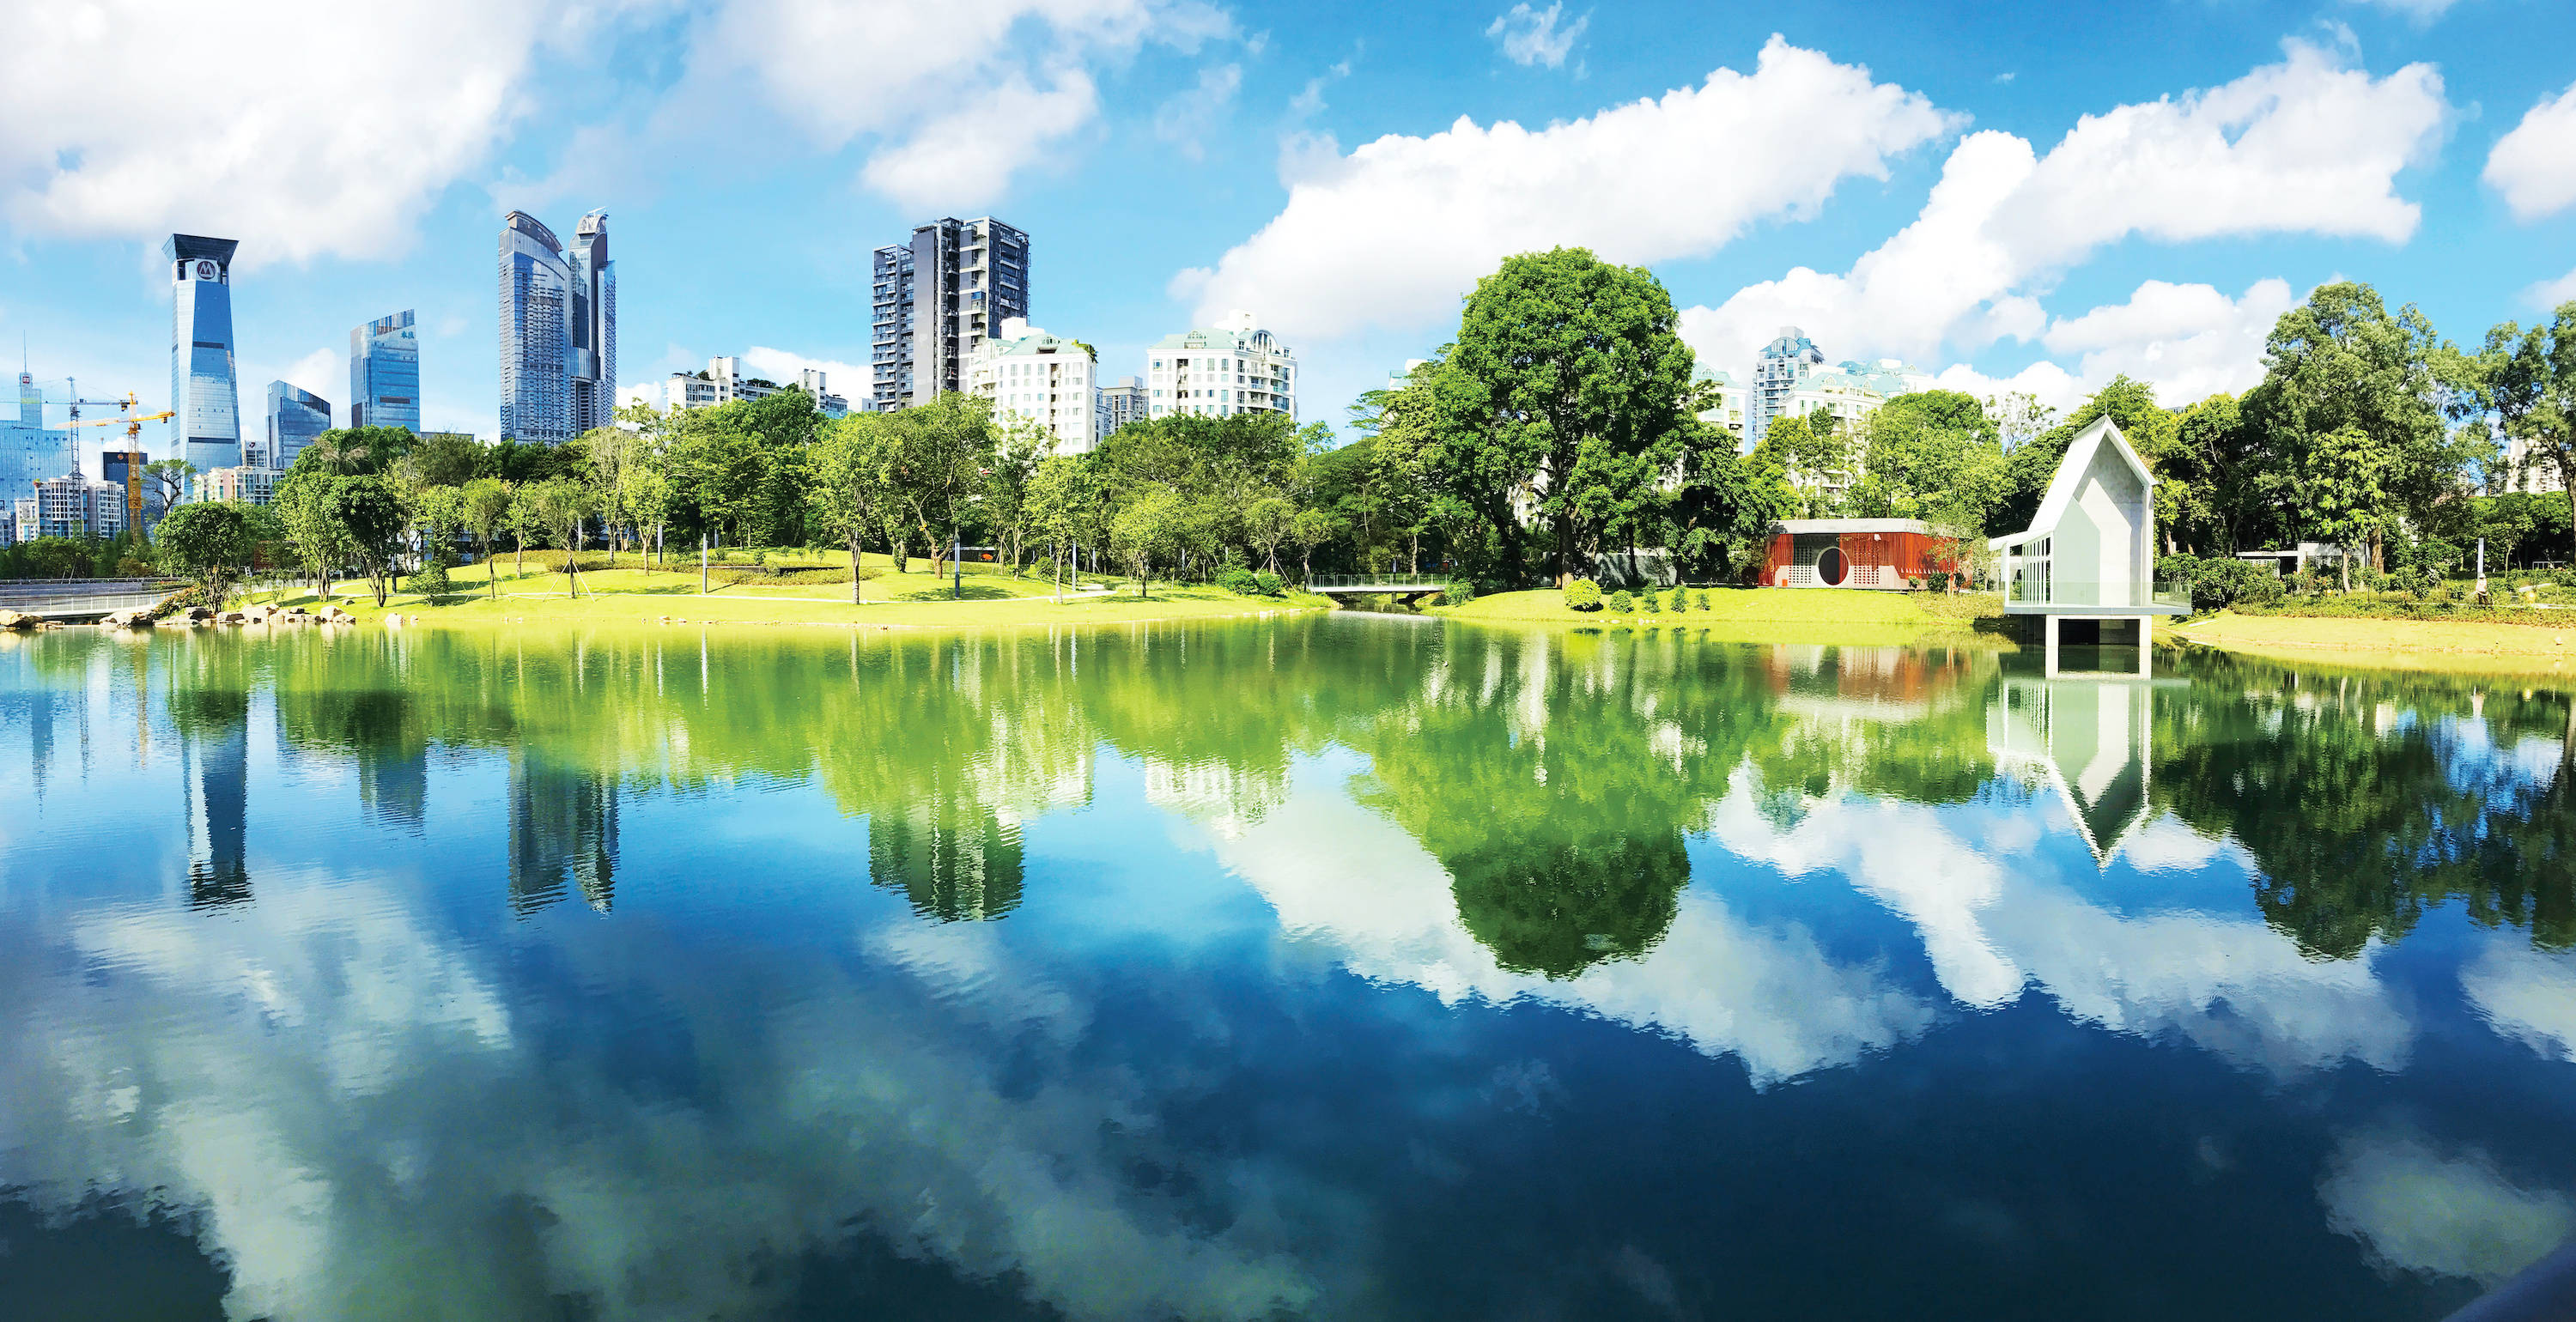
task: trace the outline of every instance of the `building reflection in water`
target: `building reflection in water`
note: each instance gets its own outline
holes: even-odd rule
[[[172,693],[170,711],[180,738],[184,791],[192,801],[188,806],[191,904],[200,908],[248,902],[252,892],[246,866],[246,825],[248,770],[248,692],[230,688],[185,688]]]
[[[2077,828],[2101,866],[2150,818],[2151,723],[2154,686],[2150,681],[2109,677],[2013,677],[2003,679],[1988,709],[1987,746],[1999,764],[2052,784],[2066,803]]]
[[[576,888],[593,908],[605,914],[612,906],[618,846],[619,791],[616,780],[585,768],[563,766],[523,748],[513,754],[510,777],[509,840],[509,888],[511,908],[523,917],[562,899],[568,885]]]
[[[941,921],[978,921],[998,918],[1020,904],[1024,880],[1020,826],[981,806],[934,803],[915,804],[900,812],[882,812],[870,817],[868,829],[869,877],[875,886],[903,892],[917,915]]]

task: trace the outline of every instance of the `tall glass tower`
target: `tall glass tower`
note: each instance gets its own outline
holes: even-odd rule
[[[351,330],[349,426],[401,427],[417,433],[420,429],[419,388],[419,343],[416,337],[414,312],[404,309]]]
[[[582,217],[567,257],[572,275],[573,309],[571,328],[570,399],[574,434],[613,424],[616,405],[616,283],[614,263],[609,256],[606,211],[596,209]]]
[[[571,393],[572,343],[572,269],[555,234],[535,218],[514,210],[505,217],[499,241],[499,427],[504,440],[552,444],[570,440],[575,435]]]
[[[330,426],[331,413],[328,401],[280,379],[268,384],[266,442],[258,466],[280,471],[291,468],[300,452]]]
[[[173,233],[164,247],[174,287],[171,408],[175,411],[175,458],[185,459],[201,473],[241,465],[243,453],[235,369],[235,343],[228,268],[238,246],[234,240]]]
[[[42,395],[30,371],[23,368],[18,377],[18,411],[14,418],[0,416],[0,513],[5,513],[13,502],[32,497],[34,482],[60,477],[72,471],[75,457],[73,435],[70,428],[47,429],[44,425]]]

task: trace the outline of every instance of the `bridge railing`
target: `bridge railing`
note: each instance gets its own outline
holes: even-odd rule
[[[1310,581],[1309,590],[1320,593],[1343,591],[1439,590],[1446,586],[1446,580],[1434,575],[1420,574],[1341,574],[1337,575],[1316,575]]]
[[[21,602],[0,601],[0,608],[38,617],[69,617],[103,615],[113,612],[151,607],[169,595],[163,592],[130,592],[91,595],[51,594]]]

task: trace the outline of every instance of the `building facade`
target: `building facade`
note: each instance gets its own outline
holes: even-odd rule
[[[125,529],[126,495],[124,488],[88,478],[76,471],[37,481],[33,485],[33,532],[20,528],[21,537],[111,538],[120,535]],[[21,502],[21,522],[27,512],[27,503]]]
[[[162,497],[155,484],[147,480],[144,471],[152,461],[147,453],[139,450],[110,449],[102,453],[102,479],[123,492],[126,506],[125,522],[128,527],[140,526],[147,530],[157,525],[162,512]]]
[[[1253,413],[1278,413],[1295,420],[1296,365],[1293,352],[1259,327],[1252,312],[1229,312],[1215,328],[1195,329],[1164,338],[1148,352],[1147,401],[1151,416],[1231,416]]]
[[[1710,405],[1697,415],[1702,421],[1723,429],[1741,453],[1749,450],[1750,392],[1726,370],[1703,367],[1694,368],[1694,383],[1712,391]]]
[[[1011,318],[1027,318],[1029,243],[1027,234],[988,216],[969,220],[946,218],[916,227],[908,243],[878,248],[873,256],[871,408],[881,411],[925,403],[942,393],[964,390],[973,350]]]
[[[515,210],[504,219],[499,248],[500,429],[503,439],[552,444],[570,440],[584,431],[613,423],[616,403],[616,272],[608,254],[606,212],[595,210],[582,218],[575,242],[569,249],[542,222]]]
[[[203,488],[206,499],[242,502],[262,506],[272,504],[277,484],[284,475],[280,470],[258,466],[244,465],[215,471],[204,476]]]
[[[240,464],[243,443],[238,402],[235,343],[228,270],[239,244],[233,240],[173,233],[163,247],[173,283],[173,322],[171,407],[174,412],[174,458],[185,459],[200,472]]]
[[[711,357],[708,368],[698,372],[674,372],[664,381],[663,402],[666,408],[681,410],[714,407],[739,401],[767,398],[790,388],[800,388],[815,399],[818,410],[830,419],[844,417],[852,410],[847,399],[829,392],[827,372],[817,369],[801,369],[796,383],[783,384],[745,373],[737,356]]]
[[[420,429],[419,386],[420,357],[413,310],[403,310],[351,330],[349,427],[399,427],[417,433]],[[287,467],[291,460],[272,466]]]
[[[1055,454],[1076,455],[1090,452],[1100,440],[1096,363],[1089,347],[1029,326],[1024,318],[1011,317],[999,324],[999,335],[981,342],[970,361],[968,391],[994,401],[994,416],[998,423],[1035,423],[1052,436]]]
[[[1147,388],[1142,377],[1128,376],[1116,383],[1099,387],[1096,429],[1099,437],[1104,440],[1123,426],[1149,417]]]
[[[42,394],[30,372],[23,367],[18,377],[18,405],[14,418],[0,417],[0,501],[13,506],[17,500],[31,499],[31,483],[68,473],[74,468],[75,446],[72,429],[44,427]]]
[[[264,443],[247,448],[241,464],[279,472],[291,468],[303,449],[331,427],[331,407],[328,401],[280,379],[268,385]]]

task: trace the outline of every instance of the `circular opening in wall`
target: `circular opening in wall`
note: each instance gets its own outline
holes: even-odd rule
[[[1848,577],[1848,565],[1845,557],[1838,547],[1828,547],[1817,557],[1816,569],[1819,580],[1828,586],[1841,587]]]

